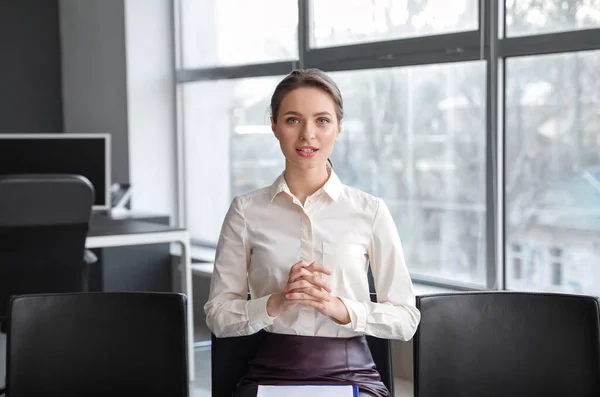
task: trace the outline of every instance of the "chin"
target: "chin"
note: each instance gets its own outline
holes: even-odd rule
[[[299,159],[302,161],[298,161],[296,158],[294,161],[289,161],[287,162],[297,168],[305,170],[317,169],[318,168],[325,167],[327,162],[327,160],[315,159]]]

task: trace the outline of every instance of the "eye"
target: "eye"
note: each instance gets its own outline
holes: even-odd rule
[[[324,124],[325,125],[329,123],[330,121],[329,119],[325,118],[320,118],[316,121],[320,124]]]
[[[300,120],[299,119],[294,117],[289,117],[291,118],[286,119],[286,123],[289,124],[296,124],[300,122]]]

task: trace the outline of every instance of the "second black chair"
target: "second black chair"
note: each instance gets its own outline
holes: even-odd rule
[[[565,294],[529,293],[498,291],[426,295],[417,297],[417,306],[421,311],[421,322],[414,339],[415,397],[507,397],[566,397],[600,397],[600,302],[597,297]]]

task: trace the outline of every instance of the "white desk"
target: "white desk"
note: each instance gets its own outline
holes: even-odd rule
[[[117,247],[164,243],[178,243],[181,248],[181,264],[179,269],[182,283],[182,291],[187,297],[187,325],[189,382],[193,381],[195,377],[194,342],[193,297],[190,246],[189,234],[187,230],[160,224],[136,220],[113,220],[109,218],[95,219],[91,222],[85,248],[98,248]]]

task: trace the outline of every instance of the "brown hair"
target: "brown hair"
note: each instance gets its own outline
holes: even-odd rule
[[[330,95],[334,101],[336,108],[336,115],[339,123],[343,118],[343,102],[341,93],[337,85],[329,76],[319,69],[311,68],[309,69],[298,69],[293,71],[284,78],[276,87],[271,99],[271,116],[276,124],[277,121],[280,105],[286,95],[297,88],[308,87],[318,88]]]

